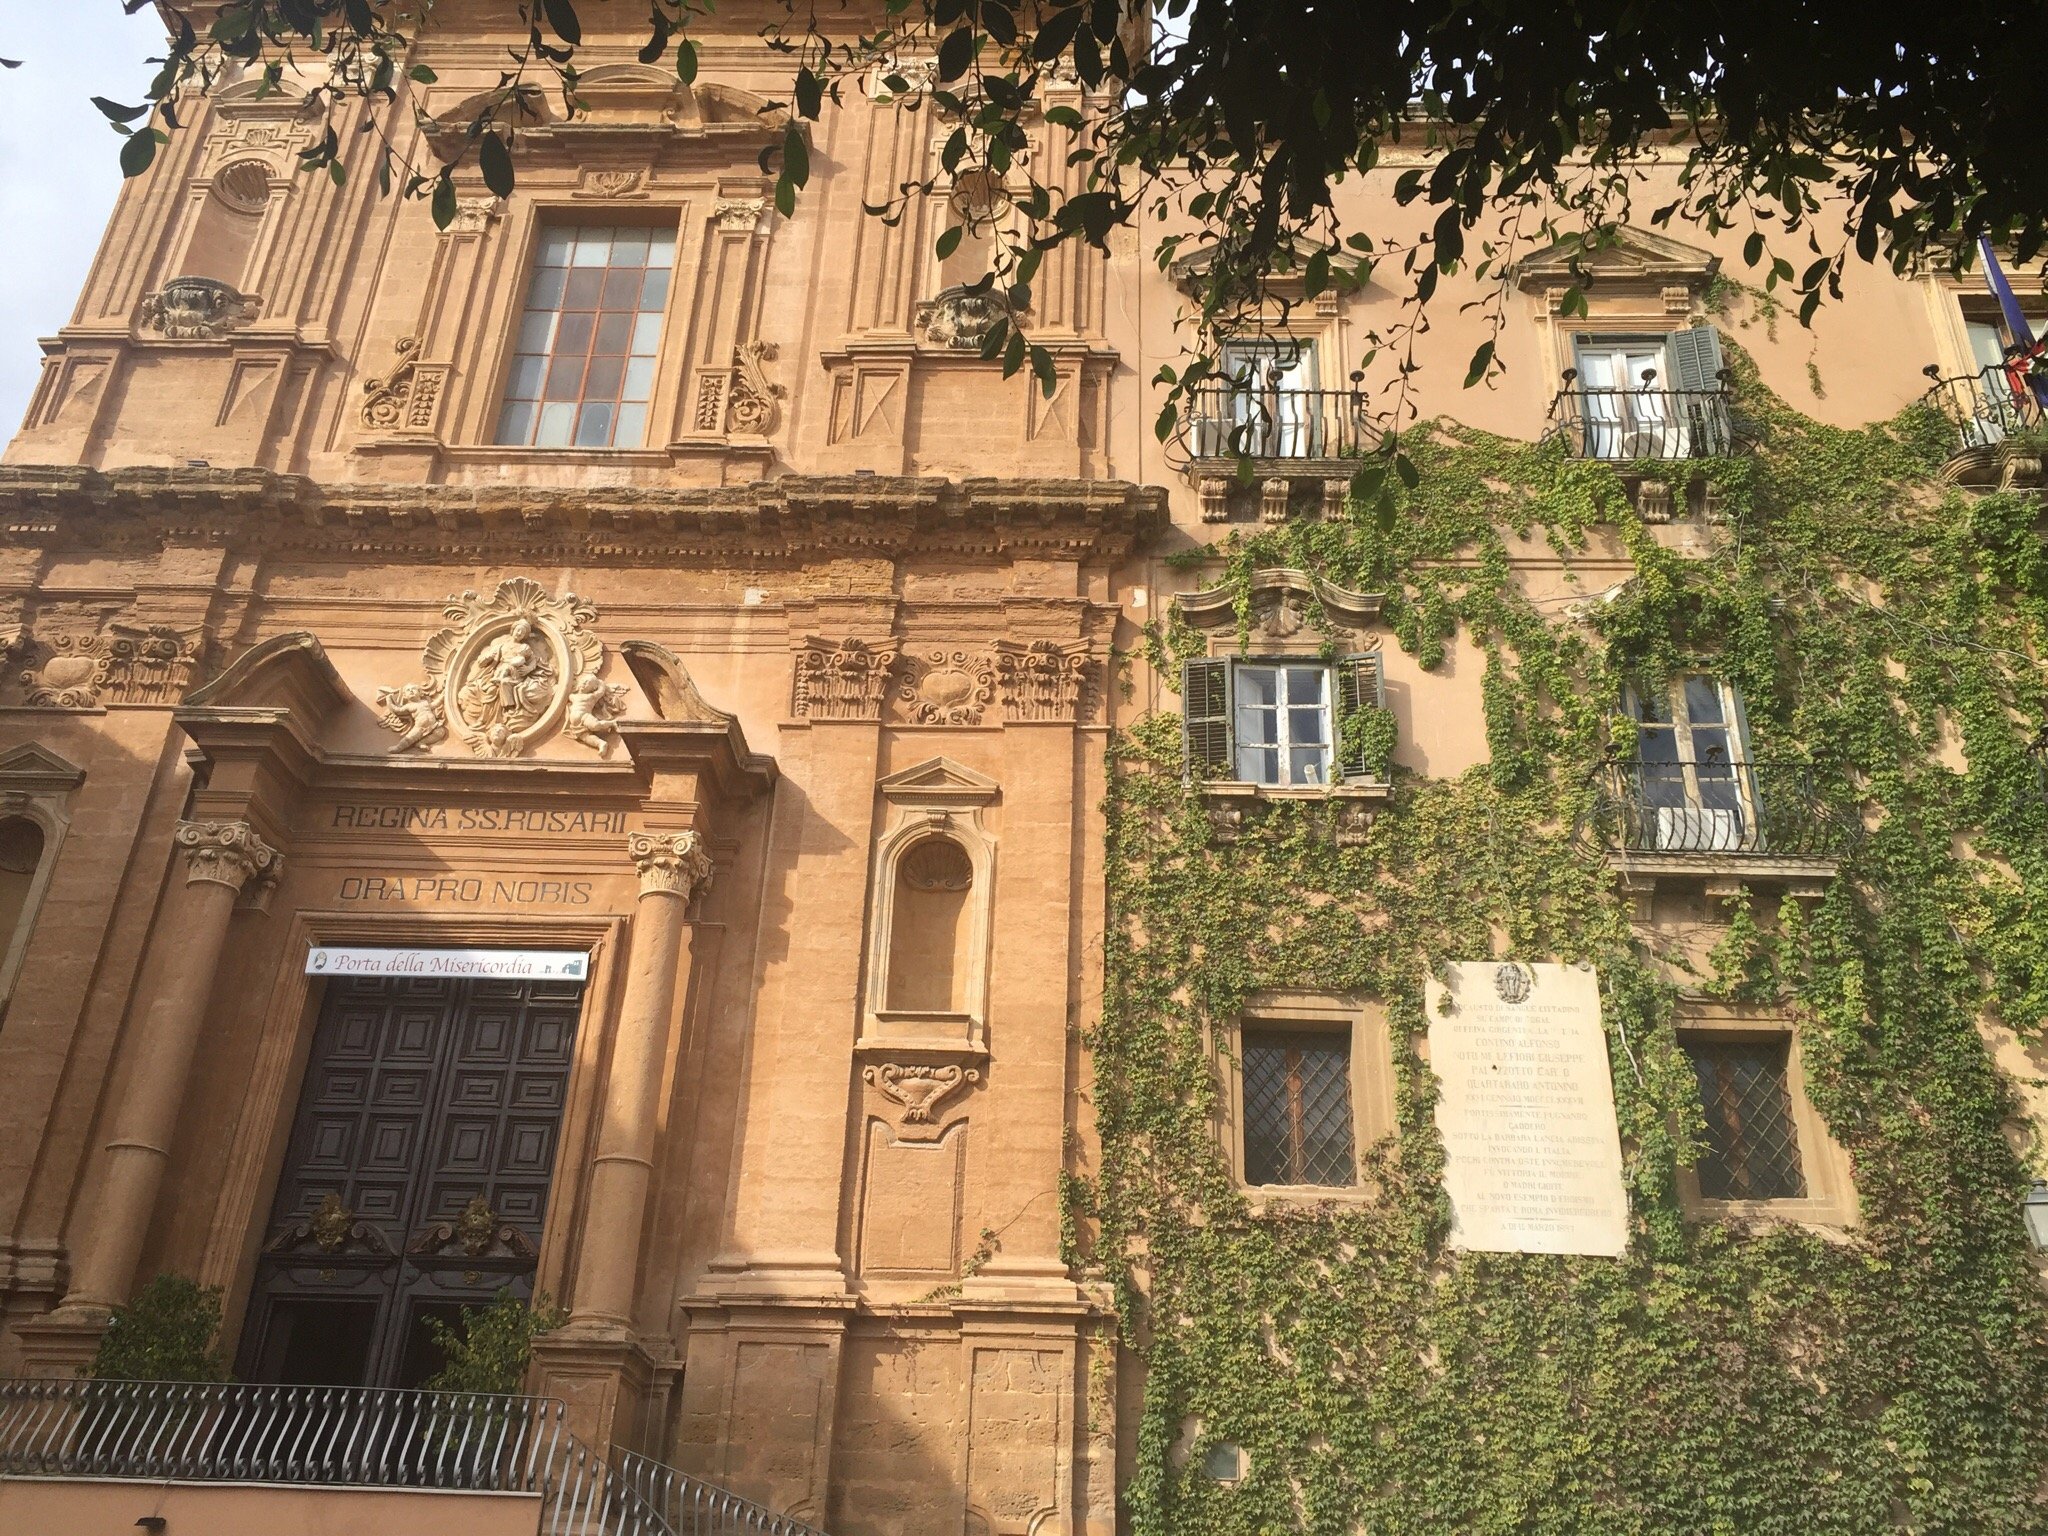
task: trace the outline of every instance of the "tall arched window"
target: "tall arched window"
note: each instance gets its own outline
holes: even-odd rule
[[[16,815],[0,819],[0,955],[12,949],[27,911],[29,899],[45,850],[46,838],[42,827],[28,817]]]
[[[0,1021],[14,992],[42,902],[70,820],[70,797],[85,778],[84,771],[44,748],[31,744],[0,751]]]

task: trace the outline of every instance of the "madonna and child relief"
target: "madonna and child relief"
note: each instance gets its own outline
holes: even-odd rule
[[[554,599],[529,578],[514,578],[502,582],[488,599],[468,590],[449,602],[443,613],[453,623],[430,638],[423,654],[425,681],[378,689],[381,724],[401,737],[393,751],[425,750],[455,732],[478,757],[515,758],[556,731],[604,756],[617,734],[615,721],[625,707],[627,688],[601,680],[605,649],[592,630],[598,616],[594,607],[571,594]]]

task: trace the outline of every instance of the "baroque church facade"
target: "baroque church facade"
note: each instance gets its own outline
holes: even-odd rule
[[[1108,256],[1049,255],[1026,321],[1055,362],[1050,392],[978,356],[989,310],[960,259],[932,256],[944,199],[887,228],[861,207],[937,163],[933,119],[855,95],[815,129],[813,185],[783,218],[757,158],[782,136],[778,69],[740,10],[706,34],[696,83],[634,63],[625,35],[585,48],[581,114],[523,125],[515,196],[468,184],[445,230],[421,206],[294,169],[308,126],[292,89],[217,88],[123,198],[0,472],[0,1078],[0,1374],[69,1377],[141,1282],[169,1271],[221,1288],[237,1378],[406,1387],[430,1368],[421,1325],[513,1287],[568,1312],[535,1346],[531,1390],[563,1399],[590,1444],[633,1446],[831,1531],[1046,1536],[1114,1531],[1140,1390],[1105,1289],[1063,1246],[1064,1181],[1095,1158],[1087,1029],[1103,988],[1105,757],[1113,731],[1152,709],[1187,710],[1191,754],[1213,756],[1219,829],[1265,798],[1328,800],[1341,837],[1371,826],[1388,768],[1347,761],[1339,716],[1367,700],[1395,716],[1399,768],[1450,776],[1484,758],[1481,683],[1469,652],[1430,673],[1386,639],[1376,600],[1288,570],[1259,573],[1249,618],[1207,589],[1218,567],[1168,559],[1230,533],[1342,507],[1356,438],[1348,370],[1397,299],[1377,289],[1290,306],[1249,485],[1234,472],[1229,401],[1172,445],[1153,440],[1151,375],[1179,354],[1184,271],[1157,271],[1146,232]],[[1561,316],[1562,269],[1528,261],[1507,296],[1525,372],[1441,405],[1512,437],[1553,429],[1556,372],[1637,382],[1652,353],[1678,388],[1710,389],[1714,251],[1648,232],[1617,247],[1589,318]],[[1341,1186],[1395,1115],[1384,1014],[1367,1002],[1274,998],[1277,1025],[1347,1031],[1342,1140],[1261,1128],[1248,1091],[1230,1097],[1232,1166],[1247,1186]],[[1955,287],[1886,279],[1854,302],[1895,322],[1887,342],[1822,316],[1841,421],[1874,419],[1921,392],[1920,354],[1967,368],[1973,315]],[[1799,894],[1831,878],[1827,855],[1741,860],[1710,787],[1693,778],[1658,827],[1702,836],[1626,872],[1640,921],[1696,945],[1717,879]],[[510,8],[446,0],[418,47],[436,82],[346,110],[426,161],[497,75]],[[1779,1067],[1804,1175],[1785,1213],[1823,1227],[1856,1221],[1850,1168],[1798,1091],[1796,1042]],[[1516,571],[1545,600],[1583,601],[1627,574],[1626,552],[1597,540],[1576,564],[1529,539]],[[1590,457],[1654,456],[1670,419],[1605,417],[1596,403],[1577,425]],[[1652,484],[1657,539],[1693,551],[1720,537],[1709,503]],[[1170,620],[1202,635],[1214,665],[1171,676],[1144,659],[1145,627]],[[1702,694],[1670,725],[1692,757],[1736,706]],[[1756,350],[1767,375],[1803,366],[1792,338]],[[1032,152],[1060,166],[1069,129],[1039,122]],[[1468,355],[1461,317],[1429,345]]]

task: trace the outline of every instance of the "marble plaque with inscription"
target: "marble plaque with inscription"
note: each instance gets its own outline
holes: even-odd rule
[[[1430,980],[1427,993],[1430,1063],[1443,1086],[1435,1117],[1446,1148],[1445,1184],[1453,1209],[1452,1246],[1470,1250],[1619,1256],[1627,1244],[1627,1205],[1606,1037],[1601,1022],[1597,974],[1592,969],[1549,963],[1464,962],[1446,967],[1446,981]]]

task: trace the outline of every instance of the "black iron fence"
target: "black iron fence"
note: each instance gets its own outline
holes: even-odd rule
[[[813,1528],[635,1453],[621,1452],[609,1468],[568,1431],[565,1404],[554,1399],[469,1393],[250,1384],[0,1380],[0,1475],[426,1489],[539,1494],[543,1536],[821,1536]]]
[[[1602,830],[1610,846],[1625,852],[1828,858],[1841,857],[1853,839],[1854,825],[1819,793],[1811,766],[1801,763],[1687,762],[1610,763],[1603,766]]]
[[[1735,418],[1726,384],[1707,389],[1670,389],[1656,387],[1654,370],[1641,387],[1599,388],[1580,385],[1575,369],[1564,372],[1565,387],[1554,397],[1549,414],[1552,434],[1562,436],[1574,457],[1614,461],[1679,460],[1729,456],[1736,448]]]
[[[1376,436],[1368,428],[1363,394],[1358,389],[1330,390],[1214,380],[1197,384],[1186,418],[1189,450],[1194,458],[1312,459],[1357,456],[1371,449]]]
[[[2043,408],[2029,386],[2024,372],[1995,363],[1972,373],[1944,377],[1936,364],[1922,370],[1933,381],[1923,400],[1951,425],[1958,450],[1993,447],[2015,435],[2043,425]]]

